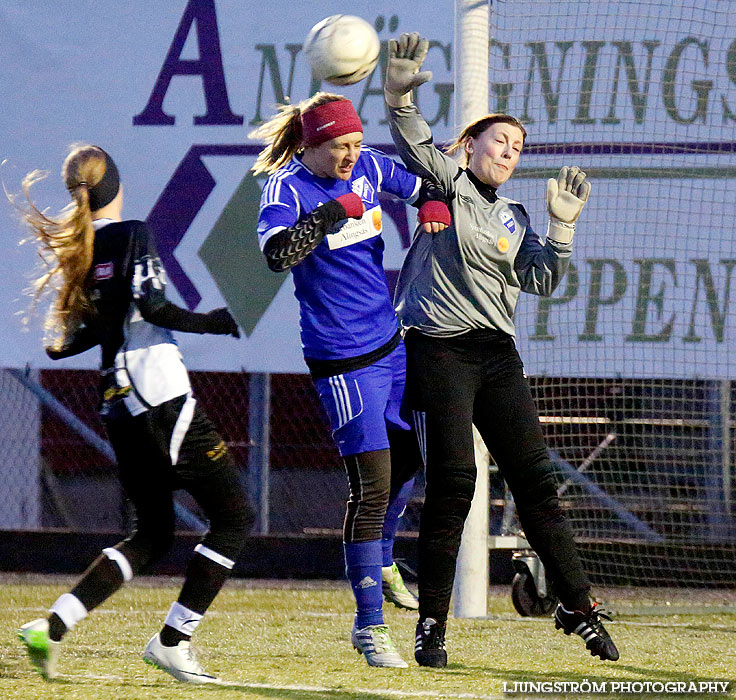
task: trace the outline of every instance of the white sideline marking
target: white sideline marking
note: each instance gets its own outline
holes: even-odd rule
[[[630,619],[636,612],[619,612],[612,622],[606,622],[607,625],[618,626],[632,626],[695,629],[700,629],[700,625],[697,621],[689,622],[667,621],[668,615],[654,615],[650,616],[661,620],[646,621]],[[477,619],[492,623],[533,624],[544,626],[548,626],[553,618],[535,617],[520,617],[514,613],[504,613]],[[148,615],[165,616],[169,610],[124,610],[114,609],[97,609],[93,612],[95,617],[102,616],[123,615],[127,616],[136,615]],[[6,612],[28,614],[43,617],[49,612],[46,608],[13,606],[6,608]],[[352,619],[353,613],[309,611],[304,611],[303,616],[310,617],[341,618]],[[235,617],[248,615],[251,611],[223,611],[211,610],[206,613],[207,618],[216,617]],[[733,625],[710,623],[708,629],[714,631],[733,631]],[[685,615],[697,617],[705,614],[695,609],[691,612],[671,614]],[[718,613],[731,615],[735,612],[733,607],[725,606]],[[709,616],[717,613],[709,612]]]
[[[129,683],[130,679],[126,679],[122,677],[113,675],[99,675],[87,673],[77,674],[63,674],[59,673],[57,677],[70,679],[79,678],[85,678],[90,680],[105,681],[111,681],[120,683],[124,682]]]
[[[482,700],[502,700],[503,696],[497,695],[492,696],[467,693],[404,691],[392,689],[360,688],[347,689],[342,687],[336,688],[321,687],[317,686],[278,685],[247,683],[240,684],[226,682],[222,685],[266,689],[308,692],[337,693],[350,692],[371,695],[388,695],[398,697],[434,697]]]
[[[400,698],[418,697],[445,698],[477,700],[506,700],[503,695],[481,695],[469,693],[436,692],[430,691],[402,691],[394,689],[364,688],[349,688],[342,686],[333,688],[320,686],[296,685],[283,685],[260,683],[251,683],[231,681],[222,681],[216,685],[226,687],[309,692],[332,693],[357,693],[371,695],[385,695]],[[87,674],[59,674],[59,677],[72,679],[82,677],[90,680],[124,682],[130,682],[130,679],[125,679],[120,676]]]
[[[624,620],[618,619],[613,622],[619,625],[650,627],[654,628],[658,627],[667,628],[679,628],[686,629],[691,628],[695,630],[702,630],[702,626],[697,622],[669,622],[665,621],[659,622],[646,622],[631,620]],[[733,631],[733,625],[720,624],[716,623],[707,625],[708,631]]]
[[[317,686],[287,685],[281,685],[257,683],[240,683],[223,681],[221,685],[229,687],[238,687],[258,689],[329,693],[357,693],[371,695],[387,695],[400,698],[407,697],[436,697],[481,700],[503,700],[503,696],[497,695],[492,696],[467,693],[435,692],[429,691],[402,691],[394,689],[360,688],[351,688],[339,687],[333,688]]]

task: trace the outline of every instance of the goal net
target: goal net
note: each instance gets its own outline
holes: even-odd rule
[[[736,2],[700,0],[675,3],[648,0],[584,2],[493,0],[490,7],[490,110],[512,113],[524,122],[529,134],[519,167],[503,193],[524,203],[539,234],[546,233],[545,181],[563,165],[581,165],[592,181],[592,195],[579,220],[571,269],[552,299],[521,296],[517,320],[520,351],[536,397],[551,454],[561,474],[560,494],[578,537],[586,567],[596,584],[734,586],[736,570],[736,524],[734,520],[734,425],[736,338],[733,291],[736,262],[736,44],[730,19],[736,14]]]

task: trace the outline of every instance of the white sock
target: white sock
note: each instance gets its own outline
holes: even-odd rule
[[[50,613],[55,613],[64,623],[69,630],[77,623],[87,616],[88,611],[77,597],[70,593],[65,593],[59,597],[49,610]]]
[[[179,602],[174,602],[171,607],[169,612],[165,620],[165,625],[171,627],[188,636],[191,636],[203,617],[203,615],[195,612],[183,606]]]

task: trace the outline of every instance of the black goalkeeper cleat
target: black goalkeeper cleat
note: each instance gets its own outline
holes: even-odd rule
[[[615,661],[619,659],[619,653],[613,641],[603,625],[601,618],[611,621],[610,614],[602,609],[598,609],[594,603],[588,615],[580,611],[566,611],[560,603],[556,609],[554,617],[555,621],[555,628],[564,630],[565,635],[576,634],[583,638],[592,656],[597,656],[604,660]]]
[[[445,635],[446,627],[445,623],[440,623],[433,618],[428,618],[419,621],[416,628],[415,659],[420,666],[435,667],[439,668],[447,666],[447,653],[445,647]]]

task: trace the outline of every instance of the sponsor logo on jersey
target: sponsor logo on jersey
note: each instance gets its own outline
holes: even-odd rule
[[[497,248],[500,253],[506,253],[509,248],[509,242],[506,237],[502,237],[498,239]]]
[[[374,188],[365,176],[361,176],[352,182],[351,186],[354,193],[360,196],[366,203],[373,203],[375,192]]]
[[[379,233],[382,229],[382,211],[380,207],[375,207],[372,211],[371,215],[373,226]]]
[[[499,217],[503,225],[506,227],[510,234],[514,234],[516,229],[515,222],[512,216],[508,211],[502,211],[499,213]]]
[[[495,239],[490,231],[479,226],[477,224],[471,223],[470,228],[474,231],[476,239],[490,245],[495,245]]]
[[[376,586],[377,582],[372,578],[370,576],[366,576],[358,583],[358,587],[362,589],[367,589]]]
[[[326,236],[328,247],[333,250],[351,245],[374,237],[380,235],[382,224],[382,219],[380,206],[366,211],[360,219],[349,219],[339,226]]]
[[[113,262],[107,262],[96,265],[94,271],[94,277],[95,281],[99,281],[113,278],[114,272],[114,266]]]

